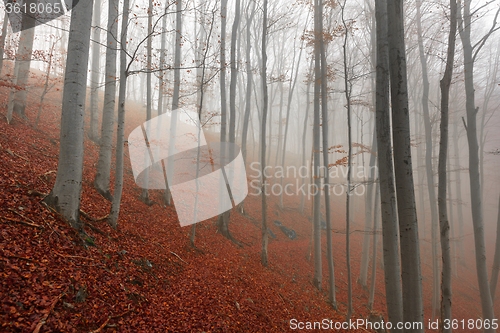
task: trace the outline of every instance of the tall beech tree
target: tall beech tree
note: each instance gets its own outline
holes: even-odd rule
[[[380,191],[382,222],[385,288],[387,309],[389,320],[394,323],[403,321],[403,310],[401,280],[401,267],[399,253],[399,236],[397,220],[395,185],[393,166],[389,104],[389,57],[387,0],[380,0],[375,2],[377,41],[376,92],[376,124]],[[396,328],[393,332],[403,332]]]
[[[450,229],[447,212],[447,172],[446,165],[448,153],[448,134],[449,112],[449,96],[453,70],[455,47],[457,28],[457,5],[456,0],[450,0],[450,30],[448,38],[448,42],[446,64],[444,75],[440,82],[441,96],[441,109],[440,140],[438,169],[438,202],[442,260],[443,265],[442,269],[441,292],[441,321],[445,323],[445,320],[451,321],[452,318],[451,313],[452,296],[451,287],[451,276],[452,272],[451,268]],[[451,327],[447,327],[443,326],[443,332],[451,332]]]
[[[321,71],[321,111],[322,123],[321,127],[322,131],[322,150],[324,170],[326,170],[324,177],[324,189],[326,229],[327,249],[327,258],[329,278],[329,286],[328,293],[329,301],[333,308],[337,310],[337,305],[335,285],[335,276],[333,254],[332,225],[330,198],[330,187],[329,166],[329,147],[328,140],[329,128],[328,105],[328,71],[326,57],[326,49],[323,31],[323,16],[324,4],[323,0],[319,0],[319,15],[321,19],[319,23],[319,31],[321,32],[319,42],[319,47]],[[288,103],[291,104],[291,98],[289,98]],[[289,108],[287,112],[287,118],[289,115]],[[284,156],[282,165],[284,166]],[[283,156],[286,154],[284,150]],[[286,135],[285,142],[286,144]]]
[[[116,99],[116,82],[117,42],[116,37],[118,34],[118,0],[108,0],[107,44],[106,53],[105,86],[102,117],[101,132],[99,144],[99,154],[96,175],[94,182],[94,186],[99,193],[108,200],[112,201],[112,196],[110,192],[110,177],[114,123]]]
[[[0,77],[2,76],[3,68],[4,53],[5,47],[5,42],[7,33],[8,21],[8,15],[7,11],[5,11],[3,20],[2,29],[0,32]]]
[[[266,126],[268,107],[268,99],[267,72],[267,43],[268,21],[268,0],[264,0],[263,5],[262,41],[261,51],[262,61],[261,76],[263,104],[260,145],[261,143],[261,189],[262,211],[262,231],[261,262],[264,267],[268,266],[268,238],[267,215],[267,211],[266,184],[266,175],[265,171],[266,157]]]
[[[425,167],[430,211],[431,215],[431,236],[433,279],[432,316],[437,317],[439,310],[439,255],[438,248],[439,244],[438,237],[438,217],[433,162],[433,142],[432,125],[429,107],[429,97],[430,85],[428,76],[427,55],[425,54],[424,47],[422,27],[421,0],[416,0],[416,19],[418,42],[419,58],[421,65],[422,95],[421,100],[425,134]]]
[[[497,220],[496,241],[494,258],[493,262],[490,282],[490,286],[492,302],[494,303],[497,284],[498,282],[498,278],[500,270],[500,197],[499,195],[498,211]]]
[[[79,219],[80,201],[82,182],[84,149],[83,145],[84,139],[84,116],[87,87],[87,80],[91,25],[92,21],[93,0],[80,2],[77,10],[72,10],[68,44],[68,52],[66,64],[62,105],[60,136],[60,149],[56,179],[53,189],[44,200],[49,205],[55,208],[68,222],[75,229],[83,232],[83,227]]]
[[[129,75],[129,68],[133,59],[127,64],[127,47],[130,4],[129,0],[124,0],[123,5],[123,9],[121,29],[120,46],[120,81],[118,101],[118,113],[117,136],[116,160],[115,173],[115,189],[110,213],[108,221],[111,227],[117,229],[123,190],[124,149],[125,140],[124,137],[125,117],[126,95],[127,80]]]
[[[35,34],[35,28],[36,18],[31,15],[22,15],[22,19],[21,24],[22,30],[20,34],[19,42],[15,58],[16,60],[14,66],[14,83],[17,87],[11,90],[7,107],[7,122],[10,123],[14,112],[25,119],[26,117],[25,111],[28,91],[28,83],[33,50],[33,46]],[[28,7],[37,2],[34,0],[29,0],[25,2]]]
[[[350,254],[350,235],[351,213],[351,190],[352,170],[352,129],[351,118],[352,108],[351,104],[352,84],[349,77],[348,60],[348,45],[349,29],[345,17],[345,10],[346,0],[344,2],[341,6],[341,15],[344,32],[344,39],[342,47],[343,53],[344,94],[346,100],[348,144],[347,175],[346,202],[346,253],[347,273],[348,297],[347,314],[346,318],[350,320],[352,313],[352,286]]]
[[[94,24],[93,22],[92,41],[93,39],[92,48],[91,70],[90,89],[90,128],[88,136],[93,142],[98,142],[99,138],[98,133],[98,124],[99,92],[100,82],[101,76],[100,72],[101,28],[101,0],[94,0],[93,18]]]
[[[321,166],[320,155],[320,118],[321,82],[322,78],[321,67],[321,51],[320,41],[322,37],[321,23],[322,19],[320,7],[321,7],[321,0],[314,0],[314,90],[314,101],[313,140],[313,182],[314,186],[313,203],[313,235],[314,257],[314,271],[313,284],[317,289],[321,290],[322,286],[322,261],[321,238],[321,228],[320,224],[321,218],[321,181],[320,170]]]
[[[420,261],[420,254],[414,188],[411,152],[411,144],[408,97],[408,91],[406,71],[406,54],[404,36],[403,0],[387,1],[388,23],[388,31],[390,74],[391,102],[392,106],[392,127],[397,203],[400,239],[401,267],[403,298],[403,317],[405,322],[422,323],[424,319],[422,293],[422,281]],[[413,330],[417,332],[423,332],[423,328]]]
[[[477,114],[479,110],[476,106],[475,99],[474,74],[474,64],[479,52],[494,31],[496,26],[496,21],[500,11],[500,7],[496,13],[493,24],[489,32],[480,39],[473,47],[471,39],[472,20],[473,14],[471,11],[471,0],[464,0],[462,8],[459,12],[458,17],[458,26],[463,48],[464,66],[464,78],[466,101],[466,130],[469,152],[469,177],[473,228],[474,233],[476,268],[480,294],[483,319],[493,320],[495,318],[493,305],[491,296],[486,263],[486,246],[484,236],[483,204],[481,200],[481,187],[479,165],[479,147],[477,135]],[[497,331],[491,327],[484,332],[493,332]],[[458,3],[462,5],[462,0]]]

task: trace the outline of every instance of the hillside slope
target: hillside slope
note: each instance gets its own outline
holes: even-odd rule
[[[110,229],[104,220],[111,206],[92,187],[99,146],[87,140],[85,144],[85,161],[82,200],[82,220],[89,238],[84,241],[55,213],[42,203],[43,196],[49,192],[55,180],[59,140],[60,92],[54,91],[49,95],[38,131],[30,126],[38,108],[37,91],[36,86],[29,95],[28,122],[16,117],[9,126],[3,116],[0,121],[0,332],[85,332],[290,332],[290,320],[296,319],[303,322],[327,319],[337,322],[344,320],[347,301],[344,220],[342,213],[343,198],[339,198],[334,213],[334,248],[337,293],[339,312],[333,311],[327,303],[326,291],[319,292],[311,284],[314,263],[308,260],[311,226],[306,217],[291,208],[279,213],[272,200],[269,216],[270,221],[278,219],[297,232],[298,238],[292,241],[271,224],[271,229],[277,237],[269,243],[269,269],[260,265],[260,201],[258,197],[249,196],[245,202],[250,218],[232,211],[230,228],[234,236],[244,244],[241,248],[217,234],[214,219],[197,224],[196,249],[189,247],[190,228],[180,228],[174,207],[163,207],[160,192],[150,191],[155,204],[149,207],[138,200],[140,190],[133,182],[129,161],[126,156],[125,186],[118,231]],[[454,280],[454,317],[479,319],[478,296],[472,264],[460,267]],[[352,238],[354,318],[368,317],[367,292],[354,283],[359,273],[362,237],[360,221],[356,221]],[[423,241],[423,265],[426,314],[430,312],[431,280],[430,261],[426,260],[426,245]],[[376,311],[385,311],[382,267],[377,267]],[[129,113],[127,120],[127,133],[143,121],[137,113]],[[0,87],[0,114],[5,114],[9,88]],[[296,198],[287,198],[288,207],[298,206]],[[325,258],[323,282],[326,288],[328,279]],[[473,249],[469,238],[467,248]]]

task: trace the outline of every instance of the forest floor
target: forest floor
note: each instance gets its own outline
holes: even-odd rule
[[[57,167],[59,143],[60,90],[49,93],[38,130],[31,125],[38,109],[38,94],[29,92],[28,121],[15,117],[10,125],[6,123],[5,116],[9,88],[0,86],[0,285],[0,332],[291,332],[290,320],[294,319],[303,322],[327,319],[337,322],[345,321],[347,305],[347,278],[345,256],[345,218],[338,208],[333,216],[336,293],[339,309],[335,312],[327,302],[328,272],[324,245],[323,250],[323,291],[316,290],[311,283],[314,269],[313,261],[309,259],[311,225],[307,217],[295,209],[278,210],[276,200],[271,198],[269,213],[270,228],[277,237],[269,242],[269,267],[265,268],[260,264],[260,197],[250,196],[244,201],[249,217],[231,211],[230,231],[244,246],[239,247],[216,232],[215,218],[199,223],[196,228],[196,249],[189,245],[190,228],[180,228],[174,206],[163,206],[159,191],[150,191],[151,198],[155,203],[150,207],[138,200],[140,190],[134,183],[127,151],[126,156],[125,185],[118,230],[109,228],[104,218],[109,212],[110,203],[101,197],[92,187],[99,146],[89,140],[85,141],[84,179],[81,204],[82,218],[89,237],[85,242],[54,212],[41,201],[54,184]],[[473,257],[472,236],[466,239],[467,267],[459,265],[453,283],[453,315],[459,319],[478,319],[481,313]],[[355,282],[359,274],[363,233],[354,231],[351,236],[351,246],[354,318],[368,318],[368,292]],[[422,261],[426,319],[430,318],[431,300],[432,268],[427,244],[423,243]],[[374,311],[384,314],[385,310],[383,275],[382,267],[378,264]],[[297,239],[289,240],[273,223],[274,219],[297,231]],[[128,113],[126,135],[144,120],[135,113]],[[288,198],[285,207],[298,207],[298,198]],[[357,216],[352,229],[361,230],[364,222]],[[336,206],[340,207],[344,204],[340,199]],[[323,231],[323,245],[327,241]]]

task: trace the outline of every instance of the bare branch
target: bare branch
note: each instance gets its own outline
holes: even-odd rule
[[[487,34],[480,39],[472,48],[474,50],[477,46],[477,49],[474,54],[472,60],[474,62],[479,52],[484,45],[487,40],[491,35],[494,32],[500,29],[500,27],[497,27],[497,19],[500,13],[500,5],[495,15],[494,20],[492,26]]]

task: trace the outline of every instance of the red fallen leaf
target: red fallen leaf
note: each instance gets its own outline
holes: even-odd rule
[[[55,182],[55,174],[47,172],[57,170],[57,163],[60,108],[60,93],[52,93],[54,104],[46,104],[38,132],[19,119],[12,126],[0,121],[0,145],[19,155],[30,159],[29,163],[0,149],[0,216],[8,216],[8,208],[25,207],[23,215],[46,227],[44,233],[21,226],[0,224],[4,255],[24,253],[34,262],[29,270],[33,276],[28,280],[19,275],[28,270],[20,259],[9,259],[10,265],[2,266],[0,284],[0,304],[4,310],[0,316],[3,331],[33,331],[33,324],[63,289],[69,288],[43,326],[45,331],[86,332],[98,329],[106,317],[111,316],[109,323],[119,332],[151,331],[151,327],[164,331],[202,331],[287,332],[290,318],[299,318],[305,321],[326,318],[342,322],[347,297],[344,250],[344,235],[334,234],[336,273],[340,313],[333,312],[327,304],[325,295],[311,287],[312,263],[306,260],[311,224],[303,217],[293,212],[283,211],[279,218],[295,229],[300,237],[295,241],[279,238],[269,243],[270,268],[264,270],[260,264],[260,228],[234,211],[231,215],[231,230],[234,236],[249,245],[239,249],[216,233],[213,220],[197,224],[196,245],[203,253],[188,248],[189,229],[179,228],[174,207],[146,207],[137,200],[138,192],[130,173],[130,164],[126,160],[125,185],[119,231],[112,230],[104,223],[95,225],[108,235],[101,235],[88,230],[99,247],[86,250],[76,245],[79,237],[57,215],[49,211],[39,202],[40,198],[28,195],[29,190],[48,193]],[[82,209],[95,217],[106,216],[111,206],[92,188],[98,151],[93,143],[86,141],[82,198]],[[479,312],[474,304],[475,295],[470,286],[476,284],[473,272],[459,268],[460,279],[454,280],[454,318],[478,317]],[[360,317],[367,316],[366,293],[354,282],[354,313]],[[375,310],[384,313],[382,270],[377,268],[377,286]],[[430,266],[423,265],[426,316],[430,307]],[[28,97],[27,117],[33,121],[37,108],[36,83]],[[144,122],[144,114],[131,112],[127,116],[126,133]],[[260,203],[258,199],[248,198],[245,203],[247,211],[256,219],[260,218]],[[89,296],[85,303],[73,303],[76,292],[81,285],[88,286]],[[352,234],[352,258],[360,258],[361,234]],[[137,258],[145,258],[154,264],[150,272],[130,262]],[[334,222],[340,226],[344,218],[341,203],[334,207]],[[133,292],[149,300],[137,304],[128,300],[127,294]],[[0,87],[0,100],[5,106],[9,90]],[[160,202],[162,193],[150,190],[153,201]],[[142,287],[130,284],[131,276],[144,282]],[[359,262],[353,260],[353,274],[359,273]],[[94,261],[72,260],[70,256],[87,257]],[[297,198],[287,198],[289,207],[297,204]],[[185,262],[173,259],[170,250],[179,255]],[[64,307],[63,302],[74,304],[75,309]],[[363,220],[354,218],[353,225],[359,225]],[[323,279],[326,288],[328,278],[326,270]],[[271,208],[268,219],[276,219]],[[118,252],[123,250],[128,251],[121,259]],[[68,257],[56,256],[53,249]],[[240,305],[240,310],[233,304],[236,300]],[[336,147],[337,152],[342,153],[342,147]],[[271,198],[269,208],[275,203]],[[467,259],[472,262],[473,253]]]

